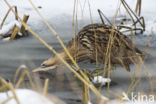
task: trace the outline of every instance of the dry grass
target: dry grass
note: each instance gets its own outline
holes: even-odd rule
[[[6,3],[10,9],[8,10],[13,12],[18,20],[20,21],[23,27],[27,28],[29,32],[41,42],[54,54],[64,63],[69,70],[70,71],[83,83],[82,92],[82,104],[86,104],[87,102],[91,100],[90,97],[90,90],[94,92],[98,99],[96,100],[98,101],[103,100],[99,103],[102,104],[106,104],[106,100],[105,100],[100,92],[102,85],[102,83],[98,90],[89,79],[88,76],[91,76],[95,73],[90,73],[82,71],[81,69],[73,58],[68,51],[66,47],[61,39],[54,29],[52,28],[44,18],[44,17],[38,10],[31,0],[29,0],[34,9],[38,14],[54,35],[58,40],[58,41],[69,57],[76,68],[76,70],[59,55],[53,48],[53,47],[46,43],[41,37],[31,30],[31,28],[27,26],[25,22],[23,22],[21,18],[20,18],[15,10],[13,10],[13,7],[9,4],[7,0],[5,0]],[[15,93],[15,89],[20,87],[21,85],[24,86],[24,80],[25,76],[27,76],[29,80],[29,82],[33,90],[36,87],[33,80],[32,79],[30,74],[27,70],[27,69],[22,70],[22,72],[17,82],[17,78],[20,71],[21,73],[21,68],[18,68],[16,72],[14,81],[14,85],[5,81],[3,78],[0,78],[0,82],[2,83],[2,88],[1,86],[0,91],[5,91],[8,87],[12,92],[17,103],[20,104],[18,99]],[[121,4],[124,5],[124,6],[127,11],[127,12],[131,18],[134,28],[123,26],[122,25],[118,26],[118,29],[125,28],[129,28],[131,32],[131,37],[133,40],[133,31],[137,30],[138,29],[136,25],[138,22],[142,27],[142,31],[146,30],[145,29],[145,25],[143,17],[139,18],[138,17],[129,7],[127,3],[123,0],[121,0],[116,10],[116,12],[114,18],[113,23],[108,22],[113,25],[111,27],[115,28],[116,19],[118,15],[118,14]],[[151,79],[152,76],[150,75],[149,71],[144,64],[144,59],[143,61],[140,57],[140,65],[134,65],[136,66],[136,70],[132,77],[131,78],[131,83],[127,91],[127,95],[129,95],[132,90],[134,90],[141,80],[141,78],[136,79],[136,74],[138,73],[142,73],[146,75],[153,91],[154,87],[153,83]],[[104,67],[102,73],[103,77],[107,72],[107,75],[110,79],[111,73],[111,71],[113,66],[111,66],[111,48],[113,44],[113,38],[114,40],[113,34],[114,32],[112,28],[112,31],[110,35],[109,42],[107,47],[107,51],[105,59]],[[77,23],[77,17],[78,5],[81,5],[82,15],[83,16],[84,7],[88,2],[88,5],[90,16],[91,23],[93,23],[93,20],[91,8],[89,0],[85,0],[83,7],[81,4],[82,4],[79,0],[75,0],[74,2],[73,19],[73,28],[74,36],[76,35],[77,31],[78,24]],[[43,90],[43,95],[47,96],[48,91],[49,81],[50,80],[46,78]],[[138,0],[135,12],[139,12],[138,13],[139,16],[141,12],[141,0]],[[114,92],[109,89],[110,87],[110,83],[108,83],[107,88],[107,96],[109,99],[109,94]],[[122,95],[117,95],[120,99],[122,102]],[[101,14],[100,17],[102,21],[102,23],[105,23],[103,19]],[[145,70],[144,72],[141,70],[142,66]],[[98,65],[98,61],[97,61],[96,61],[96,65]],[[98,54],[96,51],[96,57]],[[80,73],[76,72],[80,70]],[[149,41],[146,45],[148,46]],[[1,28],[3,26],[3,22],[2,24]],[[10,99],[12,98],[8,98],[8,100]],[[114,96],[116,96],[114,93]],[[97,58],[95,59],[98,60]]]

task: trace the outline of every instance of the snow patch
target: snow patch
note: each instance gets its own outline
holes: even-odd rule
[[[16,21],[13,21],[6,25],[4,25],[0,31],[0,35],[3,35],[7,33],[8,31],[9,33],[9,30],[14,28],[15,25],[19,27],[20,29],[21,25],[18,21],[14,20]]]
[[[26,89],[16,89],[15,92],[17,96],[17,97],[19,100],[20,104],[55,104],[52,102],[48,99],[42,95],[34,91]],[[13,95],[11,91],[6,92],[8,93],[4,92],[1,92],[0,95],[0,104],[2,104],[2,102],[8,99],[8,97],[9,95],[9,99],[11,97],[13,97]],[[6,103],[4,104],[17,104],[16,100],[13,98],[11,99]]]
[[[8,41],[10,40],[10,37],[5,37],[7,38],[3,38],[2,41],[5,41],[3,42]]]
[[[102,95],[102,99],[105,100],[109,100],[107,97],[103,96]]]
[[[104,78],[101,76],[95,76],[92,81],[94,83],[102,83],[104,85],[107,83],[111,82],[111,79],[109,78]]]
[[[88,101],[88,104],[92,104],[91,101]]]
[[[23,65],[20,66],[20,68],[25,69],[23,68],[27,68],[27,66],[23,64]]]

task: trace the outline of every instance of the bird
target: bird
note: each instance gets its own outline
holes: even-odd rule
[[[67,49],[76,62],[80,62],[86,60],[90,60],[91,63],[97,62],[103,64],[107,65],[110,64],[113,66],[121,66],[129,72],[130,72],[130,64],[138,63],[141,55],[143,54],[141,50],[134,44],[132,40],[118,30],[114,28],[114,27],[110,25],[100,24],[90,24],[86,26],[85,26],[79,31],[77,35],[70,40],[66,46]],[[48,67],[56,65],[61,65],[62,63],[58,57],[56,56],[54,56],[44,61],[41,65],[43,67]],[[72,63],[68,56],[64,50],[63,50],[59,52],[59,54],[63,59],[69,63]],[[105,57],[108,57],[109,55],[109,60]]]

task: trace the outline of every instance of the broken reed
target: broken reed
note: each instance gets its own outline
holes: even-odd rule
[[[140,17],[137,16],[134,12],[129,6],[125,0],[121,0],[121,2],[124,7],[131,18],[131,19],[133,22],[132,26],[134,26],[134,29],[131,30],[135,31],[136,34],[136,30],[140,30],[142,34],[143,31],[145,31],[145,27],[144,18],[142,16]],[[143,29],[137,28],[136,24],[139,23],[142,28]],[[142,19],[142,23],[141,21]]]
[[[20,28],[18,26],[15,25],[14,29],[13,29],[14,30],[9,40],[13,40],[16,36],[18,33],[20,31],[24,37],[25,36],[25,30],[26,30],[25,27],[22,25],[22,27]],[[26,24],[28,20],[29,17],[29,15],[26,15],[25,13],[23,18],[23,22]],[[19,18],[16,16],[16,18]],[[15,9],[16,10],[16,9]],[[17,12],[16,13],[17,13]],[[18,19],[17,19],[18,20]]]
[[[21,29],[17,26],[16,25],[12,28],[6,34],[2,34],[3,37],[7,36],[11,32],[13,33],[11,35],[9,40],[13,40],[16,36],[18,33],[20,31],[23,34],[23,37],[25,35],[25,27],[22,25]],[[2,23],[0,24],[0,29],[2,29],[3,25],[4,25],[4,23],[7,18],[11,10],[14,8],[15,9],[15,13],[17,14],[15,15],[15,20],[18,21],[18,11],[16,6],[12,6],[12,7],[10,7],[6,14],[5,17],[3,18]],[[29,16],[28,15],[24,15],[23,22],[27,23],[27,20],[28,20]],[[13,32],[12,31],[13,31]]]
[[[23,21],[25,24],[26,24],[29,18],[29,15],[24,14]],[[22,36],[25,36],[25,32],[26,28],[22,25],[21,30],[20,28],[20,32],[24,35]]]
[[[13,32],[9,40],[13,40],[18,32],[19,28],[18,26],[14,26],[14,28],[10,29],[6,34],[2,34],[3,37],[7,36],[9,33],[13,31]],[[1,30],[3,26],[5,21],[7,18],[12,8],[13,9],[14,8],[17,15],[18,15],[17,8],[16,6],[12,6],[11,9],[10,7],[2,21],[1,26],[0,24],[0,28]],[[18,18],[15,14],[15,19],[18,20]]]
[[[125,19],[125,18],[121,20],[120,21],[120,25],[117,26],[117,29],[120,30],[123,28],[127,29],[128,30],[122,32],[129,32],[130,30],[131,34],[131,39],[133,39],[133,31],[134,31],[136,35],[136,31],[139,30],[140,30],[140,33],[144,33],[142,32],[145,31],[145,25],[144,18],[142,15],[141,18],[139,14],[139,16],[134,13],[134,12],[129,6],[126,2],[125,0],[121,0],[121,2],[126,11],[130,17],[130,21],[131,19],[133,23],[132,23],[131,27],[127,26],[123,24],[126,20],[127,20],[129,19]],[[106,17],[102,11],[98,9],[98,12],[102,23],[105,24],[105,22],[104,19],[105,19],[109,25],[113,25],[112,24],[108,18]],[[139,0],[138,1],[136,6],[141,5],[141,1]],[[138,22],[142,28],[137,27],[137,26]],[[140,8],[139,7],[140,10],[138,11],[141,11],[141,6],[139,6]],[[136,10],[138,10],[137,8]],[[103,16],[104,18],[103,20]]]

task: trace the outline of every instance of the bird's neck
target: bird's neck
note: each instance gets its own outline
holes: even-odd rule
[[[78,47],[73,47],[67,48],[70,54],[76,62],[79,62],[87,59],[89,54],[88,50],[85,49],[81,46],[76,46]],[[68,62],[69,63],[71,63],[71,59],[69,57],[66,53],[65,51],[62,51],[60,54],[62,58]]]

